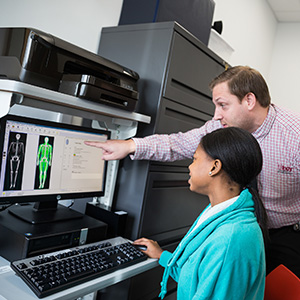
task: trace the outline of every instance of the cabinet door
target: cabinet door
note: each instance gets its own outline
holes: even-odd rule
[[[192,129],[200,127],[207,121],[211,119],[214,110],[214,106],[212,102],[210,102],[210,114],[194,109],[167,99],[162,99],[161,104],[159,111],[159,115],[155,131],[155,133],[162,134],[167,134],[179,132],[185,132]],[[181,160],[173,162],[154,162],[150,165],[175,166],[188,166],[191,162],[191,158],[186,160]]]
[[[206,196],[191,192],[189,189],[188,179],[189,177],[188,173],[178,173],[150,172],[147,184],[147,188],[145,196],[143,211],[144,211],[141,227],[140,236],[143,236],[154,239],[163,244],[166,244],[171,241],[180,240],[204,208],[208,205],[209,201]]]
[[[171,51],[163,93],[164,97],[179,102],[196,109],[198,108],[207,113],[210,111],[211,93],[209,86],[210,81],[222,72],[224,71],[224,65],[209,56],[209,51],[205,52],[194,44],[183,37],[176,32],[174,32],[172,49]]]
[[[167,99],[162,99],[156,128],[155,133],[175,133],[180,131],[183,132],[196,128],[201,127],[204,123],[212,118],[214,111],[214,106],[211,100],[205,112],[200,108],[198,109],[193,109],[185,105],[183,105]],[[201,97],[199,99],[199,103],[203,103]]]

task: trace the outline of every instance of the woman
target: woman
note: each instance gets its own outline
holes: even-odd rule
[[[148,250],[142,251],[150,257],[159,259],[159,263],[165,268],[160,297],[165,298],[168,277],[172,276],[178,283],[177,294],[177,300],[200,299],[211,299],[258,300],[264,298],[265,266],[264,236],[267,231],[267,219],[265,211],[259,196],[250,184],[260,172],[262,167],[262,154],[256,139],[249,133],[239,128],[231,127],[217,130],[203,137],[194,155],[194,160],[189,167],[190,173],[189,185],[191,191],[207,195],[211,204],[203,211],[173,253],[162,250],[156,242],[143,238],[136,240],[133,244],[146,246]]]

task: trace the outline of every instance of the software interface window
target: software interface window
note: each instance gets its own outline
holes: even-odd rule
[[[40,125],[36,124],[8,120],[6,124],[2,157],[0,186],[2,197],[17,196],[28,196],[32,194],[49,194],[97,191],[102,190],[104,182],[103,177],[105,164],[102,158],[102,150],[98,148],[88,146],[83,143],[88,140],[97,141],[105,141],[108,135],[101,135],[94,133]]]

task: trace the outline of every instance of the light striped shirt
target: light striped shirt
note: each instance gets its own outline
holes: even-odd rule
[[[263,155],[263,167],[261,172],[257,179],[259,193],[263,201],[269,217],[270,224],[270,228],[278,228],[294,224],[300,221],[300,116],[272,104],[269,108],[268,114],[263,123],[253,134],[259,143],[261,147]],[[202,137],[206,134],[222,127],[220,121],[210,120],[201,127],[189,131],[185,133],[177,133],[169,135],[154,135],[143,138],[134,138],[136,145],[136,153],[132,155],[132,159],[147,159],[159,161],[174,161],[193,157],[195,151]]]

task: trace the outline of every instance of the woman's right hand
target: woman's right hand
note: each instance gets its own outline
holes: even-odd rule
[[[147,250],[140,250],[144,253],[149,257],[152,258],[159,259],[163,251],[163,250],[158,244],[156,241],[150,240],[145,238],[141,238],[136,240],[133,242],[133,245],[139,245],[146,246],[147,248]]]

